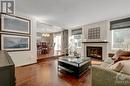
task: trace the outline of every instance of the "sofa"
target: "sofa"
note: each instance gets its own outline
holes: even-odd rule
[[[104,68],[98,65],[93,65],[92,68],[92,86],[130,86],[130,75],[124,74],[111,70]]]
[[[115,54],[113,55],[115,56],[105,58],[104,62],[101,63],[103,64],[97,65],[92,65],[92,86],[130,86],[130,51],[118,50],[117,50]]]

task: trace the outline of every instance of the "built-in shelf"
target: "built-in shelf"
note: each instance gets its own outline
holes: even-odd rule
[[[81,42],[84,43],[109,43],[106,41],[96,41],[94,42]]]

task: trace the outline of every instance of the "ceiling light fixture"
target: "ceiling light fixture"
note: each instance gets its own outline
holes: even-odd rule
[[[43,32],[42,37],[49,37],[51,35],[48,33],[44,33]]]

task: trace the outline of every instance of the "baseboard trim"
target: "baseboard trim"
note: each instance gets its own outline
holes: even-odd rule
[[[38,64],[40,62],[41,62],[49,60],[58,59],[60,57],[65,56],[63,55],[57,55],[59,56],[54,56],[46,58],[37,59]]]
[[[24,67],[32,65],[37,64],[37,62],[35,63],[26,64],[24,65],[15,67],[15,68]]]

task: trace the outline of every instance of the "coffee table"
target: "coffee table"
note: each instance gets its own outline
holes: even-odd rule
[[[63,70],[68,72],[74,75],[79,78],[80,76],[86,72],[89,68],[91,64],[91,59],[88,57],[82,57],[78,58],[74,57],[65,56],[58,59],[58,70]]]

